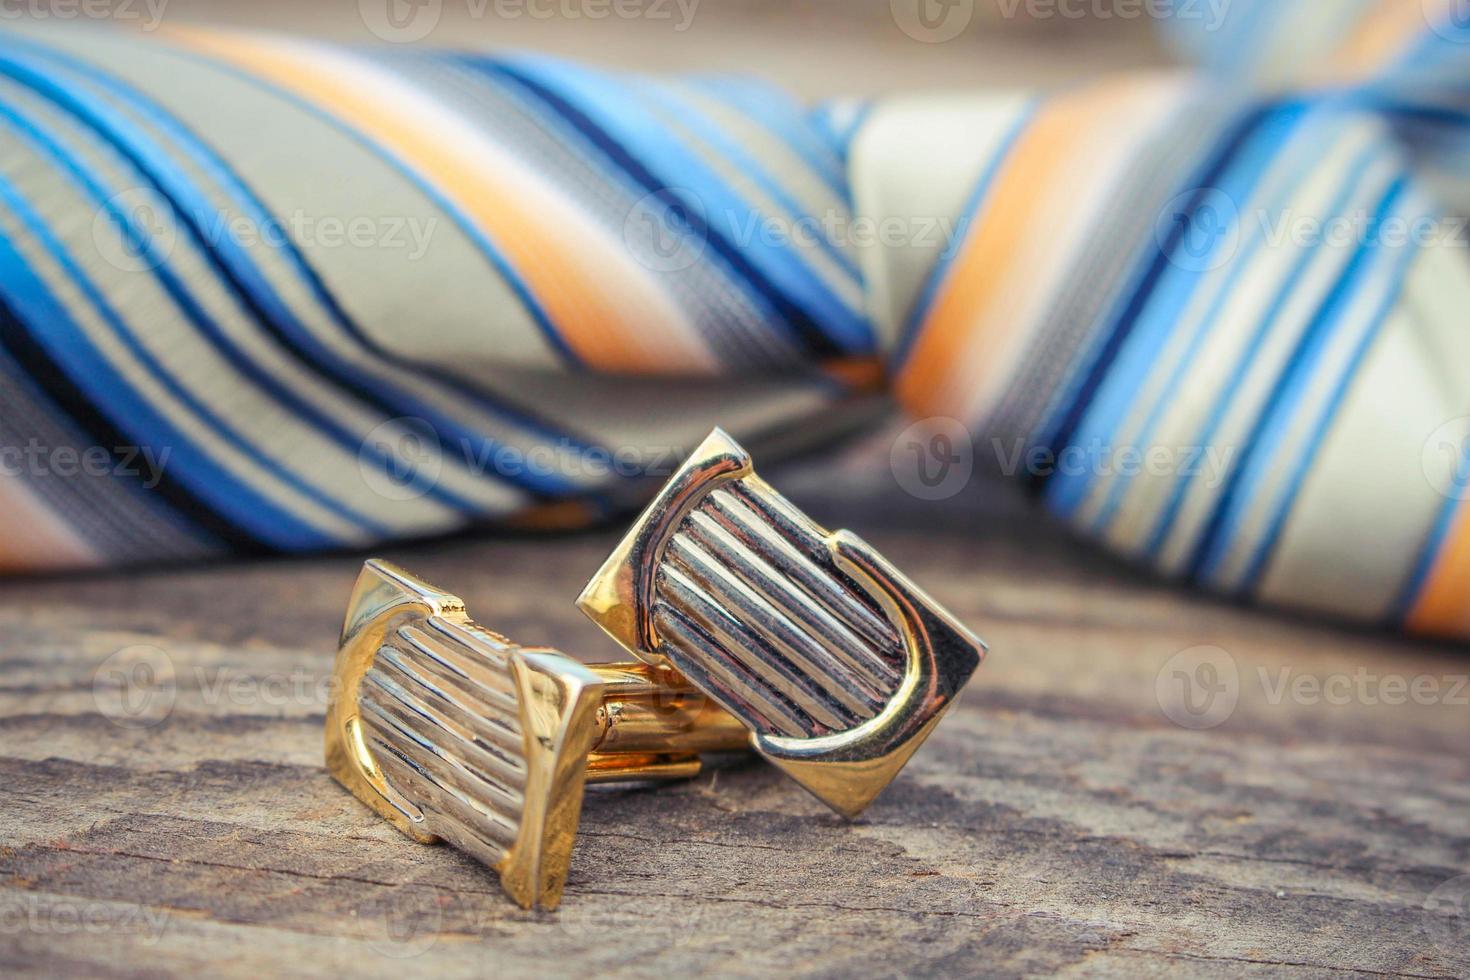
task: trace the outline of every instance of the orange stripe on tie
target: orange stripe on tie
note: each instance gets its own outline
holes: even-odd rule
[[[1412,631],[1452,637],[1470,638],[1470,500],[1461,505],[1454,527],[1435,563],[1428,580],[1408,618],[1406,625]]]
[[[713,370],[713,358],[668,295],[638,269],[633,257],[582,215],[550,185],[533,186],[533,178],[517,182],[455,144],[454,136],[423,118],[384,86],[372,87],[317,60],[297,42],[237,34],[219,34],[204,29],[173,27],[167,33],[186,47],[234,65],[308,99],[388,149],[444,192],[504,253],[568,347],[588,367],[609,372],[636,373]]]
[[[1452,0],[1378,0],[1376,7],[1364,17],[1358,26],[1326,61],[1328,80],[1343,82],[1359,81],[1385,67],[1397,56],[1405,53],[1412,42],[1429,30],[1436,17],[1449,18]]]
[[[1129,82],[1100,86],[1054,98],[1040,113],[1012,148],[989,191],[982,209],[973,219],[970,235],[949,271],[924,322],[908,359],[897,376],[896,395],[909,411],[922,416],[954,411],[964,398],[951,388],[962,380],[978,384],[1015,324],[980,326],[1004,285],[1023,275],[1017,243],[1028,233],[1028,225],[1041,210],[1048,195],[1062,191],[1058,179],[1076,148],[1085,143],[1099,116],[1120,97],[1120,91],[1137,83]]]
[[[854,358],[841,358],[826,362],[821,367],[821,373],[854,392],[865,393],[878,393],[884,389],[886,381],[886,366],[878,357],[858,357]]]

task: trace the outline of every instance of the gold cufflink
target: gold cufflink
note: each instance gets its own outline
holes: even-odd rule
[[[505,891],[523,907],[556,908],[567,876],[586,782],[686,778],[700,771],[699,753],[748,749],[750,736],[738,721],[665,669],[640,664],[584,665],[556,651],[521,647],[470,620],[462,601],[383,561],[367,561],[351,595],[336,663],[326,725],[326,767],[339,782],[397,828],[422,843],[446,841],[499,871]]]
[[[677,471],[581,594],[578,606],[633,655],[651,665],[672,667],[750,728],[757,751],[838,812],[855,817],[890,782],[930,732],[984,658],[986,646],[851,531],[827,532],[755,474],[749,454],[718,428]]]

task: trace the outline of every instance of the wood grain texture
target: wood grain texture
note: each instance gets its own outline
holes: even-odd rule
[[[522,912],[503,897],[493,874],[452,850],[410,843],[336,786],[320,768],[325,681],[343,606],[361,555],[0,585],[0,971],[34,975],[272,974],[390,976],[794,975],[816,977],[970,974],[1455,977],[1470,974],[1470,926],[1458,877],[1470,871],[1470,709],[1449,690],[1470,664],[1456,651],[1182,597],[1065,539],[997,487],[936,504],[905,497],[887,470],[887,443],[880,437],[834,461],[765,469],[814,518],[859,531],[991,642],[994,651],[959,706],[863,819],[846,824],[766,765],[735,761],[673,788],[590,791],[563,909],[553,914]],[[463,595],[479,618],[525,643],[550,643],[589,659],[612,659],[614,649],[570,603],[617,537],[615,530],[553,539],[481,538],[389,550],[386,556]],[[1202,644],[1223,647],[1238,671],[1239,705],[1219,727],[1197,732],[1172,723],[1161,708],[1155,680],[1174,654]],[[1271,695],[1284,668],[1294,677],[1429,677],[1441,682],[1439,703],[1398,705]],[[112,656],[120,649],[171,672],[172,707],[153,703],[140,726],[119,713]]]
[[[767,765],[735,761],[677,787],[589,791],[564,905],[556,914],[522,912],[503,897],[492,873],[448,848],[421,847],[403,838],[331,781],[321,767],[325,681],[359,555],[6,583],[0,590],[0,966],[5,975],[601,976],[686,975],[845,977],[932,975],[1457,977],[1470,974],[1470,709],[1456,681],[1470,673],[1464,652],[1221,605],[1172,592],[1066,538],[998,487],[931,504],[904,496],[887,470],[888,443],[882,436],[836,460],[761,470],[824,525],[855,529],[992,643],[992,654],[956,710],[861,821],[844,823]],[[1051,85],[1164,59],[1140,23],[1000,19],[987,0],[963,39],[931,46],[901,36],[881,0],[706,0],[686,33],[660,21],[476,17],[450,1],[432,43],[545,50],[644,70],[754,71],[810,97],[933,87]],[[388,550],[383,555],[464,596],[479,618],[524,644],[551,644],[594,661],[617,653],[571,602],[621,533],[617,530],[551,539],[481,537]],[[1222,647],[1237,676],[1238,705],[1218,727],[1197,732],[1171,722],[1159,704],[1179,652]],[[370,44],[352,1],[314,4],[174,0],[167,18],[296,30]],[[1364,678],[1376,697],[1275,696],[1285,682]],[[157,699],[129,718],[116,667],[153,667]],[[1436,682],[1431,703],[1393,703],[1394,680]]]

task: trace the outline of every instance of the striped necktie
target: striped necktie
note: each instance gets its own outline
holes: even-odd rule
[[[1172,578],[1231,596],[1428,633],[1470,638],[1470,273],[1462,215],[1470,210],[1470,29],[1448,0],[1251,0],[1210,32],[1170,26],[1201,72],[1125,76],[1053,93],[959,93],[806,106],[751,78],[646,79],[543,58],[403,49],[349,50],[296,39],[173,28],[147,39],[109,32],[14,30],[0,36],[0,455],[0,567],[29,570],[360,546],[491,522],[567,526],[621,512],[651,490],[649,478],[716,421],[743,439],[820,433],[886,385],[910,413],[962,441],[1082,534]]]

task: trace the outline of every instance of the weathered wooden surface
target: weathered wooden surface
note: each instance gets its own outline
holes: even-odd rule
[[[322,691],[357,556],[0,584],[0,973],[402,976],[796,975],[843,977],[955,974],[1454,977],[1470,971],[1470,717],[1464,652],[1293,621],[1176,595],[1051,532],[998,491],[935,504],[907,498],[887,473],[881,438],[833,474],[817,465],[768,472],[820,520],[858,530],[985,636],[994,652],[958,708],[862,821],[845,824],[764,765],[734,763],[680,787],[590,793],[565,902],[558,914],[523,913],[503,899],[493,875],[450,850],[410,844],[338,788],[321,770]],[[895,32],[880,0],[706,3],[692,29],[676,36],[657,20],[551,23],[531,18],[465,17],[468,5],[448,2],[435,42],[533,47],[653,70],[755,70],[813,96],[931,86],[1055,83],[1161,57],[1124,24],[1006,23],[945,45],[918,45]],[[465,596],[479,617],[526,643],[550,643],[595,660],[615,653],[570,603],[617,537],[614,531],[550,540],[481,538],[388,551],[388,556]],[[1158,699],[1193,662],[1170,659],[1203,644],[1223,648],[1237,677],[1238,706],[1217,728],[1195,732],[1169,720]],[[303,27],[349,41],[368,42],[352,2],[308,5],[176,0],[168,18],[216,17],[256,27]],[[118,697],[121,662],[155,665],[172,694],[130,719]],[[1425,703],[1387,703],[1420,677],[1439,688]],[[1331,689],[1275,697],[1284,672]]]
[[[321,769],[321,693],[357,556],[0,585],[0,971],[45,974],[222,972],[227,975],[738,975],[871,976],[937,974],[1465,976],[1470,970],[1470,853],[1470,691],[1451,691],[1470,663],[1455,650],[1307,624],[1181,596],[1131,574],[1038,524],[1000,491],[934,504],[912,500],[894,486],[881,438],[845,457],[837,478],[814,464],[770,472],[819,518],[860,531],[992,642],[994,652],[959,706],[863,820],[845,824],[767,766],[736,762],[675,788],[590,793],[564,905],[557,914],[522,912],[503,899],[493,875],[451,850],[409,843],[336,786]],[[547,540],[485,538],[391,550],[388,556],[464,595],[480,618],[525,642],[548,642],[594,660],[614,653],[570,602],[615,538],[612,532]],[[1224,647],[1238,674],[1239,705],[1218,728],[1195,732],[1168,720],[1155,681],[1172,656],[1203,643]],[[1380,701],[1395,699],[1392,678],[1435,678],[1439,703],[1387,705],[1361,694],[1272,698],[1281,670],[1316,679],[1367,674]],[[172,671],[174,695],[129,718],[109,656],[142,644],[142,660]]]

